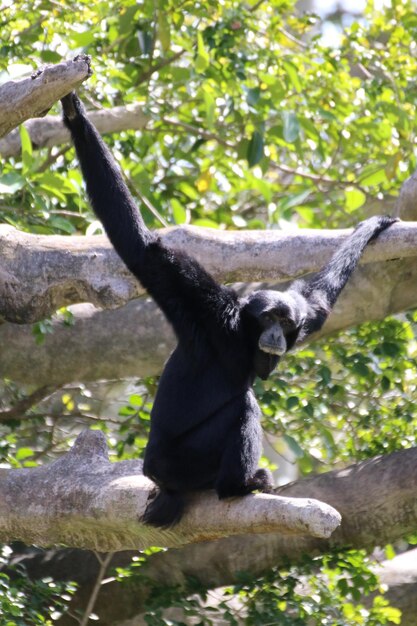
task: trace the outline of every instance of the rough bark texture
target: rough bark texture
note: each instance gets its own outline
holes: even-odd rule
[[[98,431],[86,431],[78,437],[71,451],[52,464],[41,467],[15,470],[0,470],[0,540],[4,542],[18,540],[39,545],[58,543],[102,551],[115,551],[133,548],[142,549],[155,545],[176,547],[192,542],[219,538],[235,534],[276,532],[284,534],[312,535],[318,537],[328,537],[340,523],[340,514],[327,505],[311,499],[279,497],[274,495],[260,494],[220,502],[214,493],[197,494],[191,498],[184,517],[174,529],[162,530],[140,523],[148,499],[152,494],[155,485],[142,474],[142,465],[140,461],[109,462],[104,435]]]
[[[297,563],[305,554],[314,555],[326,552],[333,548],[340,549],[351,547],[369,549],[400,538],[415,530],[417,522],[417,449],[410,449],[365,461],[344,469],[298,481],[276,490],[277,494],[291,497],[318,498],[338,508],[342,514],[342,524],[329,539],[289,536],[278,533],[237,536],[209,542],[188,545],[179,550],[173,549],[153,555],[142,571],[154,583],[165,585],[183,585],[190,575],[204,586],[210,588],[232,584],[238,580],[239,572],[248,571],[254,576],[264,574],[270,567]],[[89,585],[93,584],[96,571],[95,559],[76,550],[68,550],[63,552],[40,555],[28,561],[29,571],[34,575],[50,575],[78,580],[82,585],[73,606],[83,606],[89,595]],[[95,609],[104,626],[114,625],[138,615],[150,590],[144,579],[132,579],[128,585],[109,582],[100,594]],[[134,553],[121,553],[114,556],[113,565],[126,565]],[[412,606],[414,602],[400,597],[398,602]],[[61,621],[62,626],[74,623],[67,617]],[[409,583],[415,585],[415,577]]]
[[[141,292],[140,286],[124,267],[106,239],[102,237],[39,236],[19,232],[12,227],[2,225],[0,229],[0,316],[9,321],[21,323],[29,323],[43,318],[61,306],[87,301],[104,308],[119,306]],[[161,237],[170,248],[186,250],[220,281],[286,281],[319,270],[335,251],[346,236],[348,231],[300,230],[295,232],[267,231],[223,232],[195,227],[182,227],[161,231]],[[370,244],[363,257],[363,264],[376,263],[381,265],[384,274],[384,264],[396,259],[417,259],[417,223],[401,223],[384,232],[376,242]]]
[[[144,128],[149,118],[142,112],[142,107],[136,104],[122,106],[95,111],[89,111],[89,118],[101,134],[118,133],[124,130],[140,130]],[[61,116],[46,115],[43,119],[36,119],[30,120],[24,124],[29,133],[34,148],[49,147],[69,142],[70,138],[69,131],[64,127]],[[0,140],[0,154],[5,158],[18,155],[21,149],[20,131],[16,129]]]
[[[35,72],[31,77],[7,82],[0,87],[0,138],[29,118],[45,115],[55,102],[68,93],[79,86],[90,74],[90,69],[85,57],[79,57],[71,61],[63,62]]]

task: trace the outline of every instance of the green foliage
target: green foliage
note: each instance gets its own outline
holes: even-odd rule
[[[6,573],[0,571],[0,622],[2,626],[49,626],[66,612],[68,603],[75,590],[74,584],[58,583],[47,577],[42,580],[32,581],[27,577],[25,571],[19,566],[13,567],[9,565]],[[6,546],[3,550],[3,556],[0,555],[0,567],[7,565],[7,555],[9,550]]]
[[[410,313],[397,319],[390,319],[381,324],[367,324],[306,348],[286,358],[285,367],[280,368],[267,382],[256,384],[256,392],[261,402],[268,432],[283,435],[301,470],[307,473],[328,468],[334,463],[353,461],[416,445],[417,419],[415,403],[417,367],[416,339],[417,335],[417,314]]]
[[[84,98],[104,107],[139,102],[151,119],[144,133],[125,132],[121,137],[108,137],[130,182],[139,188],[170,223],[194,222],[237,228],[281,226],[285,220],[312,227],[350,225],[358,220],[368,197],[396,195],[400,184],[415,168],[414,139],[416,59],[414,53],[415,32],[414,5],[406,0],[379,14],[369,9],[366,19],[345,30],[337,48],[325,45],[319,35],[317,16],[293,13],[293,2],[278,0],[254,6],[235,1],[199,3],[184,2],[178,10],[173,0],[156,5],[153,1],[114,0],[96,3],[63,1],[52,8],[47,0],[21,1],[4,10],[1,17],[0,80],[18,76],[32,65],[58,61],[84,51],[92,55],[94,75],[82,88]],[[70,150],[34,151],[23,129],[23,156],[4,163],[0,179],[0,219],[35,232],[84,233],[93,219],[85,199],[78,170],[67,171],[74,153]],[[146,220],[155,226],[155,218],[144,209]],[[209,171],[209,185],[200,183]]]
[[[151,588],[145,606],[145,621],[150,626],[183,626],[192,618],[199,620],[196,626],[211,626],[215,619],[234,626],[244,623],[248,626],[333,626],[378,626],[400,624],[400,611],[389,606],[379,585],[378,578],[372,570],[372,561],[362,552],[358,550],[316,558],[307,558],[296,568],[283,565],[272,569],[264,576],[254,576],[247,572],[238,574],[239,581],[236,585],[211,593],[201,586],[196,579],[188,577],[182,586],[159,585],[146,577],[146,564],[152,550],[134,559],[129,567],[117,569],[118,580],[133,578]],[[166,609],[177,609],[181,612],[178,618],[166,614]]]

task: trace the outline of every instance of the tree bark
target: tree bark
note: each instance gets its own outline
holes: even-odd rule
[[[42,319],[60,307],[79,302],[87,301],[104,308],[118,307],[143,292],[139,284],[128,271],[104,237],[76,237],[31,235],[17,231],[13,227],[2,225],[0,229],[0,316],[11,322],[28,323]],[[320,270],[347,236],[347,231],[309,230],[305,229],[284,233],[280,231],[220,231],[190,226],[161,230],[161,238],[168,247],[186,251],[195,258],[220,282],[246,281],[286,281]],[[362,260],[362,264],[377,263],[381,266],[381,275],[393,260],[417,259],[417,223],[400,223],[391,227],[366,249]]]
[[[0,324],[0,345],[5,347],[0,352],[0,377],[39,387],[52,384],[59,385],[71,382],[151,376],[159,374],[165,361],[175,344],[173,333],[159,310],[149,298],[138,298],[116,310],[99,310],[88,304],[73,305],[70,309],[73,314],[73,325],[67,326],[59,315],[53,318],[51,334],[46,335],[42,344],[36,345],[31,324],[22,325],[7,323]],[[376,320],[417,306],[417,258],[411,257],[378,263],[367,263],[360,266],[343,292],[326,324],[316,337],[326,335],[371,320]],[[99,255],[97,245],[90,266],[86,260],[81,271],[78,255],[74,255],[73,264],[80,269],[78,279],[85,292],[82,275],[87,276],[90,270],[94,275],[96,289],[102,301],[113,302],[115,293],[119,296],[123,291],[120,282],[129,294],[137,294],[138,286],[125,271],[115,254]],[[70,289],[69,282],[58,273],[54,274],[46,268],[42,277],[42,265],[40,261],[37,271],[46,285],[51,279],[60,295],[60,302],[66,293],[60,294],[61,283]],[[34,292],[30,308],[39,314],[58,305],[57,301],[43,303],[41,293],[38,301]],[[23,280],[25,266],[32,273],[34,259],[28,254],[20,271]],[[16,301],[26,300],[25,291],[19,281],[14,283],[18,294]],[[8,283],[9,300],[14,300],[13,290]],[[9,316],[19,316],[8,306]],[[118,269],[121,273],[117,278],[111,274]],[[7,260],[11,272],[15,266]],[[24,282],[30,290],[30,280]],[[74,298],[74,292],[70,291],[69,296]],[[65,359],[56,357],[65,354]]]
[[[37,468],[0,470],[0,541],[7,542],[18,540],[39,545],[58,543],[102,551],[115,551],[133,548],[142,549],[156,545],[176,547],[192,542],[210,540],[236,534],[273,532],[328,537],[340,523],[340,515],[328,505],[311,499],[279,497],[273,495],[261,494],[221,501],[211,492],[190,496],[183,519],[172,529],[164,530],[140,523],[148,501],[156,486],[142,474],[142,461],[109,462],[104,435],[99,431],[85,431],[77,439],[72,449],[52,464]]]
[[[0,138],[29,118],[42,116],[62,97],[78,86],[90,76],[88,57],[80,56],[72,60],[49,66],[44,69],[34,72],[31,77],[7,82],[0,87]]]
[[[109,581],[99,596],[95,609],[104,626],[117,624],[141,613],[150,588],[146,584],[146,577],[158,584],[183,586],[190,575],[204,587],[211,588],[233,584],[239,580],[239,572],[250,571],[253,576],[262,575],[272,567],[298,563],[306,554],[312,556],[325,553],[332,549],[357,548],[371,549],[388,541],[393,542],[411,532],[415,532],[417,521],[417,449],[409,449],[358,463],[347,468],[297,481],[275,490],[276,494],[288,497],[318,498],[339,510],[343,516],[341,526],[327,539],[284,535],[279,533],[247,535],[188,545],[179,550],[174,549],[152,555],[141,569],[145,577],[132,578],[128,585]],[[53,554],[48,553],[28,561],[29,574],[48,575],[78,580],[82,585],[73,606],[82,607],[89,595],[89,587],[94,581],[95,566],[94,559],[86,558],[84,567],[80,567],[80,551],[70,550]],[[121,553],[114,556],[112,565],[126,565],[133,553]],[[60,624],[68,626],[73,622],[66,616]],[[246,498],[241,501],[244,506],[250,507],[250,501]]]

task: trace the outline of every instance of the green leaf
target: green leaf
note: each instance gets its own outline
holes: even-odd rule
[[[258,102],[260,98],[261,92],[260,87],[255,87],[257,88],[253,88],[247,89],[246,95],[246,99],[247,103],[251,106],[255,106]]]
[[[213,220],[212,220],[208,218],[200,218],[193,221],[193,225],[218,229],[219,228],[219,224]]]
[[[362,191],[354,187],[350,187],[345,189],[345,206],[348,211],[353,211],[360,207],[365,203],[366,199],[366,195]]]
[[[21,175],[16,172],[10,172],[0,177],[0,194],[6,195],[15,193],[24,187],[26,183],[26,181]]]
[[[300,126],[297,117],[295,113],[291,111],[284,111],[282,115],[283,121],[283,134],[284,138],[287,143],[294,143],[298,139],[300,130]]]
[[[62,56],[53,50],[45,49],[41,51],[40,52],[40,57],[44,63],[58,63],[62,60]]]
[[[366,378],[369,376],[369,369],[367,365],[360,361],[359,361],[355,363],[354,362],[352,369],[359,377]]]
[[[291,436],[287,434],[283,434],[283,438],[289,447],[290,449],[295,455],[298,458],[304,457],[304,452],[303,450],[295,439]]]
[[[69,40],[78,47],[85,47],[89,45],[94,42],[95,36],[95,31],[92,29],[88,29],[84,31],[79,33],[73,31],[69,33]]]
[[[162,48],[165,53],[169,51],[171,38],[170,33],[170,25],[167,17],[167,13],[160,10],[158,13],[158,33],[159,39],[161,43]]]
[[[138,5],[136,3],[132,6],[128,7],[123,7],[120,12],[119,21],[119,33],[122,35],[127,35],[131,33],[135,24],[134,18],[139,9]]]
[[[148,31],[142,30],[137,30],[137,37],[139,44],[140,49],[143,55],[148,56],[152,50],[153,44],[153,40],[152,35]]]
[[[22,172],[25,173],[30,169],[33,163],[33,159],[32,154],[33,152],[31,139],[28,131],[24,125],[22,124],[19,129],[21,142],[22,152],[22,157],[23,167]]]
[[[50,190],[54,193],[56,193],[62,197],[64,197],[63,194],[71,194],[78,193],[77,185],[67,177],[61,174],[49,171],[47,171],[40,174],[36,174],[34,180],[43,188]]]
[[[134,406],[141,407],[143,403],[143,398],[141,395],[137,394],[131,394],[133,395],[129,396],[129,400],[130,404]]]
[[[299,94],[302,90],[302,86],[299,78],[299,70],[292,62],[288,61],[284,61],[283,66],[291,83],[296,90]]]
[[[203,93],[204,100],[205,106],[205,115],[207,128],[211,130],[214,126],[215,122],[215,108],[216,110],[215,100],[213,94],[205,89]]]
[[[385,168],[378,165],[379,166],[369,166],[364,169],[358,180],[359,183],[364,186],[375,186],[387,181],[387,178]]]
[[[299,398],[296,396],[291,396],[287,398],[286,403],[287,409],[290,410],[294,408],[298,407],[299,403]]]
[[[254,131],[248,145],[247,154],[246,158],[248,162],[249,167],[252,167],[259,163],[259,161],[263,158],[264,154],[264,144],[263,135],[258,131]]]
[[[186,210],[182,204],[175,198],[172,198],[170,201],[172,211],[174,219],[177,224],[182,224],[186,223],[187,219],[187,215]]]
[[[33,456],[33,449],[28,447],[23,447],[19,449],[18,449],[15,456],[16,460],[20,461],[29,457]]]
[[[311,190],[307,189],[300,192],[288,195],[280,204],[281,210],[287,210],[302,204],[311,194]]]
[[[75,230],[76,230],[73,224],[67,219],[63,217],[54,215],[50,219],[51,226],[56,229],[68,234],[74,234]],[[65,196],[64,199],[65,201]]]
[[[203,38],[201,32],[198,32],[197,37],[197,56],[195,62],[195,69],[197,73],[203,73],[209,67],[210,61],[210,56],[205,48]]]

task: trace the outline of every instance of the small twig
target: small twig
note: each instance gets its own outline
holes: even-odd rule
[[[143,195],[141,191],[136,187],[130,178],[126,180],[130,189],[140,200],[152,214],[164,227],[168,227],[169,225],[165,218],[160,214],[158,210],[150,201],[147,197]]]
[[[207,140],[214,140],[225,147],[235,150],[236,146],[226,141],[216,133],[213,133],[191,125],[187,123],[178,121],[163,117],[160,121],[168,126],[172,126],[183,129],[190,133],[201,137]]]
[[[5,411],[0,411],[0,422],[4,422],[24,419],[25,415],[30,409],[49,397],[51,395],[61,387],[59,386],[54,386],[44,386],[35,390],[32,394],[21,400],[13,407]]]
[[[294,176],[298,176],[306,179],[311,180],[317,183],[324,183],[330,185],[336,186],[347,187],[353,186],[363,191],[363,193],[367,193],[364,189],[354,181],[347,181],[334,179],[318,174],[313,174],[293,169],[287,166],[276,163],[277,162],[270,161],[270,165],[275,169],[287,174]]]
[[[258,2],[253,6],[249,9],[249,12],[253,13],[254,12],[263,4],[264,0],[258,0]]]
[[[88,602],[83,616],[79,622],[80,626],[87,626],[89,620],[94,608],[102,583],[104,577],[111,560],[115,552],[108,552],[103,559],[97,552],[95,555],[100,565],[96,580],[93,588]]]
[[[72,144],[65,146],[55,154],[50,153],[43,163],[42,163],[36,171],[36,173],[42,173],[47,170],[48,170],[51,165],[52,164],[61,156],[63,156],[72,146]]]
[[[304,49],[308,49],[308,45],[303,42],[287,31],[286,29],[282,28],[280,28],[276,29],[288,39],[291,41]]]
[[[143,73],[138,80],[137,84],[141,84],[145,82],[155,73],[174,62],[182,56],[186,51],[185,49],[181,49],[181,50],[170,57],[163,60],[157,63],[156,63]]]

